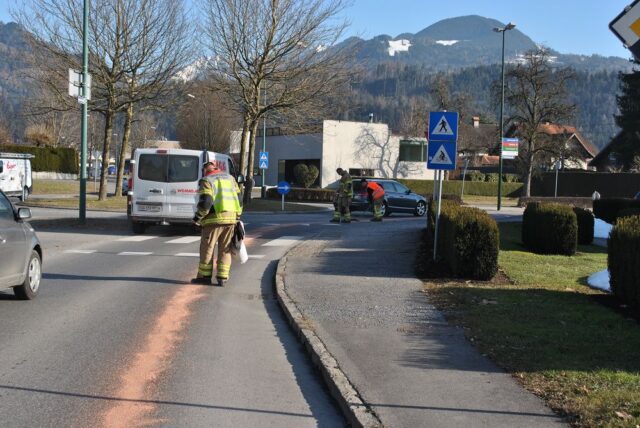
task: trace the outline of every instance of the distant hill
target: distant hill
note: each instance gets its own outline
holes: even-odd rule
[[[441,20],[415,34],[403,33],[395,37],[380,35],[368,40],[353,38],[345,40],[339,47],[356,48],[358,62],[370,65],[391,61],[406,64],[419,64],[437,70],[447,70],[501,63],[502,37],[492,29],[505,26],[497,20],[474,15]],[[617,57],[589,56],[558,53],[549,47],[558,65],[571,66],[577,69],[593,72],[607,70],[628,70],[632,67],[626,59]],[[517,28],[506,33],[505,46],[505,54],[507,62],[514,62],[524,53],[537,47],[536,43]]]

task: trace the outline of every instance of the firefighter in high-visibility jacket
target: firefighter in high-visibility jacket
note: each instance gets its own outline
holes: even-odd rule
[[[204,176],[199,182],[198,194],[199,200],[196,213],[193,219],[194,223],[202,227],[200,246],[200,259],[196,278],[191,282],[202,284],[216,284],[222,287],[229,278],[232,255],[230,245],[233,237],[235,226],[242,212],[239,200],[239,194],[240,190],[234,178],[218,169],[214,163],[206,163],[204,167]],[[218,247],[215,282],[213,276],[213,257],[216,243]]]
[[[376,182],[372,181],[367,181],[364,177],[361,181],[361,188],[366,190],[369,202],[372,206],[373,214],[374,217],[370,221],[377,222],[381,222],[383,217],[382,208],[383,205],[385,192],[383,187]]]
[[[337,168],[336,173],[340,175],[339,186],[336,192],[334,203],[334,215],[331,222],[336,222],[351,223],[350,205],[353,197],[353,184],[352,179],[349,173],[341,168]]]

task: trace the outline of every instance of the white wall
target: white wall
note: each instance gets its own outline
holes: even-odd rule
[[[301,160],[314,159],[321,160],[322,156],[322,134],[303,134],[299,135],[279,136],[266,136],[266,150],[269,154],[269,168],[266,170],[265,181],[266,186],[276,186],[278,182],[278,164],[280,160]],[[259,153],[262,149],[262,137],[256,138],[255,159],[259,159]],[[261,177],[255,177],[257,187],[261,185]],[[261,171],[253,169],[255,174]]]

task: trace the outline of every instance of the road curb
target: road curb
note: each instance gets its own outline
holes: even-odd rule
[[[289,322],[310,355],[313,363],[320,371],[324,380],[327,385],[332,396],[337,402],[349,425],[353,427],[372,428],[379,428],[384,426],[376,415],[364,402],[358,392],[341,369],[336,361],[313,330],[304,326],[305,319],[286,291],[285,281],[286,277],[286,264],[290,253],[294,251],[296,246],[287,252],[278,262],[275,278],[277,300],[285,313]]]

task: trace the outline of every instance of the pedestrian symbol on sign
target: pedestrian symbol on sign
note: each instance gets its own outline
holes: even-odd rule
[[[445,135],[450,136],[454,135],[454,133],[451,126],[444,115],[443,115],[440,120],[439,120],[437,125],[433,130],[431,135],[436,136],[440,136]]]

